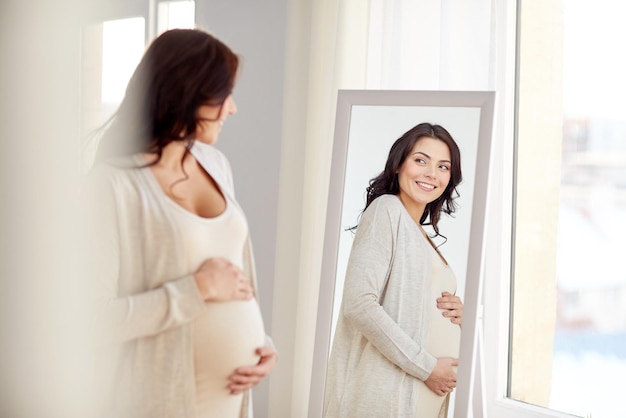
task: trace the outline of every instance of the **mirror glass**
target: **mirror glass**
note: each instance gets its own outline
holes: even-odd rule
[[[464,288],[464,271],[467,260],[472,199],[480,109],[469,107],[465,108],[353,105],[351,113],[343,197],[333,301],[333,318],[331,324],[331,342],[341,299],[345,272],[354,234],[347,230],[358,223],[358,218],[365,205],[365,189],[369,181],[383,170],[391,145],[403,134],[418,123],[425,121],[444,126],[458,143],[462,157],[463,181],[458,188],[459,196],[456,201],[459,205],[459,209],[454,218],[443,216],[440,223],[440,232],[449,239],[440,249],[457,275],[458,285],[457,293],[462,295]],[[444,240],[438,240],[437,245],[441,244]],[[430,234],[434,231],[426,229]]]
[[[465,293],[472,236],[476,189],[485,190],[489,155],[479,156],[481,139],[490,137],[493,108],[493,92],[386,91],[382,90],[340,90],[338,96],[331,178],[330,184],[315,346],[309,417],[321,417],[326,367],[341,301],[345,272],[354,234],[349,229],[357,224],[365,203],[365,190],[370,180],[383,170],[391,145],[409,129],[422,122],[438,124],[447,129],[458,144],[461,152],[463,181],[457,189],[459,208],[453,218],[443,215],[439,224],[440,231],[447,241],[439,237],[435,244],[444,244],[439,248],[457,276],[457,293],[465,301],[464,331],[474,325],[467,314],[477,302],[468,301]],[[477,188],[477,180],[485,183]],[[479,192],[483,197],[487,192]]]

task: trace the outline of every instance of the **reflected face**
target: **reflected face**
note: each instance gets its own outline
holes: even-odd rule
[[[220,106],[203,105],[198,108],[198,122],[194,136],[197,141],[209,144],[214,144],[217,140],[224,122],[228,116],[233,115],[238,111],[232,95],[229,95],[222,105]]]
[[[412,150],[397,172],[400,191],[398,196],[413,218],[418,221],[424,211],[427,204],[434,201],[442,195],[450,181],[451,175],[451,159],[449,147],[442,141],[431,137],[423,137],[417,141]]]

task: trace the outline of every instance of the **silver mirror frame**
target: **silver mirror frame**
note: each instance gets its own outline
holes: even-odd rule
[[[465,285],[463,330],[461,340],[458,380],[469,384],[459,385],[456,390],[455,416],[464,416],[471,407],[472,384],[474,380],[478,316],[478,309],[482,286],[484,234],[492,136],[495,93],[490,91],[411,91],[389,90],[339,90],[338,94],[332,159],[319,294],[309,402],[309,418],[318,418],[322,417],[326,372],[330,348],[332,315],[338,256],[348,146],[352,106],[394,106],[472,108],[480,109],[476,167],[470,231],[470,241]]]

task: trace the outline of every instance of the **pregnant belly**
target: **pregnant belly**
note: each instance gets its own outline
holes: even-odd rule
[[[253,299],[248,301],[237,301],[221,303],[210,303],[206,305],[206,311],[194,322],[194,351],[197,388],[199,393],[208,391],[226,393],[227,378],[238,367],[256,365],[260,358],[254,351],[265,344],[265,332],[260,310],[257,301]]]
[[[430,353],[436,357],[451,357],[458,358],[460,349],[460,344],[461,330],[460,326],[450,322],[450,319],[442,316],[441,310],[435,309],[431,314],[431,320],[427,346]]]

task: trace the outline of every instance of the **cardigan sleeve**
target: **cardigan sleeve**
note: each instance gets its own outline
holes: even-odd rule
[[[422,380],[426,380],[434,368],[437,360],[405,332],[383,308],[381,301],[389,275],[394,255],[394,231],[398,226],[397,216],[393,216],[385,206],[374,201],[363,215],[357,231],[347,268],[343,297],[343,312],[346,320],[389,360],[407,373]]]
[[[154,335],[190,321],[202,311],[204,303],[192,274],[167,280],[161,287],[130,295],[119,295],[120,257],[121,259],[119,225],[112,177],[105,172],[96,173],[87,181],[86,200],[86,219],[91,232],[88,239],[88,270],[93,275],[96,325],[103,328],[104,336],[108,341],[121,342]]]

